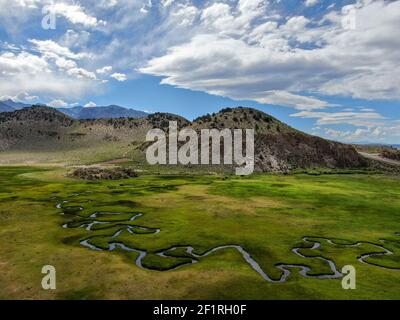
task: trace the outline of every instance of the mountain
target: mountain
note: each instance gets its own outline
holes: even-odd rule
[[[87,108],[80,106],[75,107],[71,108],[58,108],[58,110],[71,117],[77,119],[98,119],[102,118],[106,119],[111,118],[140,118],[145,117],[148,115],[146,112],[129,109],[125,108],[115,105],[109,105],[111,106],[97,107],[87,107]]]
[[[28,157],[17,161],[39,161],[73,161],[77,163],[82,163],[125,158],[129,157],[139,166],[146,165],[145,152],[148,143],[144,142],[148,130],[155,128],[168,129],[169,121],[177,121],[180,129],[187,127],[192,128],[198,132],[202,129],[209,128],[223,129],[228,128],[248,129],[255,128],[255,170],[261,172],[285,172],[296,169],[317,168],[356,168],[366,166],[366,162],[352,146],[309,135],[295,129],[273,117],[258,110],[247,108],[226,108],[215,114],[203,116],[191,122],[184,118],[176,115],[165,113],[157,113],[141,118],[131,118],[76,120],[53,108],[36,106],[9,113],[0,113],[0,151],[12,151],[12,156],[20,155],[24,157],[29,150]]]
[[[103,118],[107,119],[112,118],[141,118],[146,117],[148,113],[141,111],[130,109],[115,105],[109,105],[111,106],[84,108],[86,107],[79,106],[71,108],[57,108],[57,110],[75,119],[98,119]],[[0,113],[5,112],[10,112],[21,109],[30,107],[33,105],[26,104],[9,99],[4,101],[0,101]]]
[[[5,103],[4,104],[1,100],[0,102],[0,113],[5,112],[11,112],[15,110],[16,109],[14,109]]]
[[[8,100],[0,101],[0,113],[3,112],[11,112],[13,111],[22,109],[26,107],[30,107],[31,105],[26,104],[18,102],[14,102],[13,100],[9,99]]]

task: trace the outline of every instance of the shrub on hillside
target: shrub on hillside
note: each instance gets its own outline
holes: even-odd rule
[[[82,179],[89,180],[116,180],[137,177],[137,173],[133,170],[128,168],[104,168],[92,167],[90,168],[79,168],[75,170],[68,175],[69,177]]]
[[[400,161],[400,150],[390,149],[385,149],[381,152],[380,156],[385,158],[395,160]]]

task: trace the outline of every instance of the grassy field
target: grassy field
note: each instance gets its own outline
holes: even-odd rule
[[[63,169],[47,169],[23,167],[0,167],[0,299],[280,299],[399,299],[400,267],[400,218],[400,177],[362,174],[290,175],[254,175],[250,177],[191,175],[143,175],[133,180],[90,182],[65,178]],[[194,258],[186,250],[189,245],[198,257],[211,249],[223,245],[237,245],[245,249],[271,279],[276,280],[283,275],[279,265],[301,265],[310,267],[309,277],[302,277],[294,267],[284,283],[273,283],[265,280],[243,258],[239,251],[233,248],[223,249],[196,259],[198,263],[187,265]],[[335,262],[339,270],[345,265],[353,265],[357,272],[357,290],[342,290],[341,279],[319,279],[312,276],[331,273],[328,264],[317,256],[322,256]],[[57,271],[57,290],[47,292],[41,288],[41,267],[49,264],[55,266]],[[111,243],[119,243],[146,253],[140,268],[134,264],[140,253],[124,251],[120,247],[111,252],[107,250]],[[80,245],[84,239],[104,251],[95,251]],[[321,243],[321,247],[312,249],[312,243],[303,240],[304,236]],[[178,246],[165,257],[156,254]],[[361,261],[357,258],[367,253],[378,253]],[[298,248],[304,257],[294,254],[292,248]],[[393,255],[384,255],[382,247],[391,251]],[[103,222],[92,226],[85,230],[92,221]]]

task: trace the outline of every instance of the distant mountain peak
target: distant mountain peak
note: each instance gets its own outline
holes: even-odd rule
[[[82,120],[87,119],[99,119],[103,118],[107,119],[112,118],[142,118],[147,116],[148,114],[145,112],[127,108],[116,105],[111,105],[107,106],[86,107],[79,106],[71,108],[58,108],[58,110],[69,116],[73,118]]]
[[[17,110],[24,109],[22,108],[30,107],[31,105],[20,102],[17,102],[11,99],[8,99],[0,101],[0,113],[3,112],[11,112]]]

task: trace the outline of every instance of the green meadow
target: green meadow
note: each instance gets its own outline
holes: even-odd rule
[[[66,178],[64,169],[29,167],[0,167],[0,299],[400,299],[400,177],[365,173],[327,174],[255,175],[248,177],[222,175],[142,175],[137,178],[115,181],[85,181]],[[347,264],[356,268],[356,290],[343,290],[341,278],[321,279],[320,275],[330,275],[332,271],[326,260],[333,261],[339,271]],[[53,265],[57,272],[57,290],[46,291],[41,288],[41,270],[44,265]],[[233,246],[241,246],[273,281],[265,280]],[[285,282],[277,282],[282,276],[282,265],[308,267],[307,276],[300,275],[298,267],[286,267],[290,272]],[[97,251],[81,245],[81,241],[88,241]],[[231,246],[211,252],[209,250],[222,246]],[[114,250],[110,251],[111,244],[116,244]],[[140,260],[140,252],[147,253]]]

